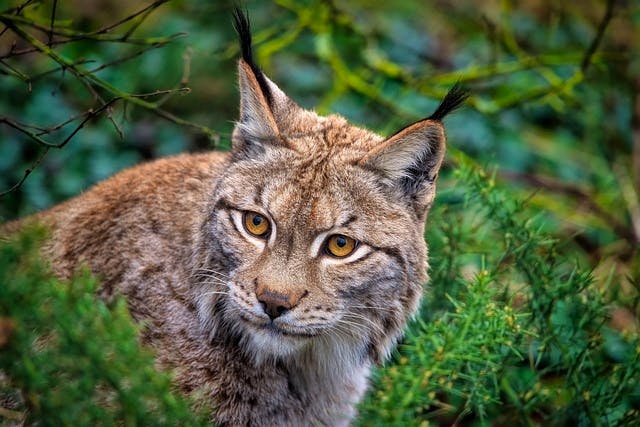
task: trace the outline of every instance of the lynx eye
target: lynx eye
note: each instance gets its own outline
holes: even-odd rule
[[[250,211],[245,211],[243,214],[243,224],[246,231],[250,234],[256,237],[265,238],[267,237],[270,231],[270,223],[266,217],[258,213]]]
[[[335,257],[342,258],[347,256],[351,254],[355,250],[358,245],[356,241],[352,238],[343,235],[337,234],[329,237],[326,244],[325,249],[326,253]]]

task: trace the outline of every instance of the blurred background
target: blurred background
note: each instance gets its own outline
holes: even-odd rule
[[[541,0],[506,1],[302,1],[282,0],[271,2],[246,1],[245,5],[251,17],[258,60],[267,74],[300,104],[324,114],[335,112],[384,135],[431,113],[444,93],[458,80],[473,93],[466,107],[446,120],[449,144],[495,172],[496,179],[545,217],[544,228],[577,248],[575,256],[608,273],[612,267],[630,274],[640,238],[640,36],[640,6],[634,1],[604,1],[556,2]],[[40,210],[80,193],[98,181],[139,162],[176,153],[227,148],[238,105],[235,63],[239,52],[230,19],[232,3],[220,1],[179,1],[133,2],[121,0],[0,1],[4,27],[0,36],[0,188],[0,218],[7,220]],[[6,26],[16,25],[62,57],[53,58]],[[446,189],[451,163],[443,172],[440,187]],[[438,203],[453,203],[442,190]],[[93,80],[80,76],[78,72],[92,72]],[[45,146],[65,143],[63,148]]]
[[[547,0],[481,1],[273,0],[243,2],[251,17],[257,60],[268,76],[303,107],[314,108],[321,114],[340,113],[350,121],[385,135],[430,114],[453,83],[460,82],[472,92],[466,106],[445,120],[450,151],[439,181],[439,192],[428,227],[435,287],[448,285],[438,272],[448,249],[465,258],[460,275],[469,277],[478,272],[494,241],[477,232],[479,220],[464,201],[472,189],[458,186],[456,172],[461,157],[485,169],[487,188],[496,185],[535,222],[537,229],[559,244],[553,248],[564,258],[594,274],[596,287],[608,295],[609,317],[614,329],[637,333],[640,293],[640,3],[628,0],[583,0],[565,3]],[[238,107],[236,62],[240,54],[231,21],[232,3],[226,1],[0,0],[0,221],[27,215],[69,198],[125,168],[154,158],[178,153],[227,148]],[[475,239],[457,247],[455,237],[475,234]],[[465,224],[459,236],[449,229],[456,223]]]

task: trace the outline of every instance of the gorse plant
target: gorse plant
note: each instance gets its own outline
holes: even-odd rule
[[[206,417],[193,412],[184,398],[172,392],[170,376],[155,370],[152,354],[140,348],[137,342],[139,327],[135,327],[123,299],[118,299],[109,306],[95,297],[96,280],[83,272],[68,282],[54,279],[39,256],[38,246],[43,237],[43,230],[30,230],[13,240],[0,245],[0,371],[8,376],[0,382],[0,418],[7,422],[23,421],[28,425],[74,425],[78,426],[101,425],[207,425]]]
[[[509,199],[491,176],[460,153],[455,151],[457,186],[443,190],[443,201],[431,215],[432,280],[421,314],[402,343],[393,363],[377,371],[374,388],[361,407],[360,425],[496,424],[559,425],[630,425],[640,414],[640,340],[636,334],[619,332],[608,325],[608,298],[594,287],[589,273],[564,260],[559,251],[561,244],[539,231],[541,219],[531,218],[527,204]],[[42,234],[31,232],[2,245],[0,253],[0,318],[5,328],[0,367],[9,379],[3,386],[22,405],[2,408],[2,417],[25,417],[29,423],[89,425],[97,424],[198,424],[204,420],[190,413],[185,401],[171,394],[168,375],[153,370],[151,355],[137,346],[135,328],[121,299],[109,307],[92,296],[96,281],[85,274],[68,283],[53,279],[37,255],[37,244]]]
[[[593,283],[590,272],[579,269],[557,251],[561,243],[549,238],[540,228],[541,218],[534,217],[524,202],[514,200],[495,184],[494,179],[460,152],[454,152],[458,187],[444,191],[445,204],[432,212],[430,229],[432,280],[421,317],[415,323],[392,364],[381,370],[376,378],[376,389],[362,406],[361,425],[399,425],[446,424],[477,421],[488,424],[515,425],[627,425],[640,415],[640,341],[637,334],[622,333],[609,326],[609,300]]]

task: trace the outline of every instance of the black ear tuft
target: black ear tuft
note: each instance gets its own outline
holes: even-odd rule
[[[452,112],[461,106],[469,96],[469,92],[462,87],[459,83],[456,83],[448,92],[434,113],[426,119],[440,121],[448,114]]]
[[[271,92],[264,75],[258,66],[254,62],[252,47],[252,38],[250,24],[248,17],[248,13],[242,11],[239,6],[235,6],[233,14],[234,21],[233,25],[239,37],[242,58],[249,66],[253,72],[268,103],[271,105],[272,97]]]

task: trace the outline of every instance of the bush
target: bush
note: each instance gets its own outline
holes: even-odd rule
[[[458,187],[447,190],[445,197],[461,196],[458,209],[440,207],[432,215],[428,239],[432,244],[432,282],[420,318],[415,322],[392,363],[377,373],[375,389],[361,406],[361,425],[412,425],[478,423],[482,425],[627,425],[640,416],[640,338],[630,330],[620,331],[611,328],[609,316],[613,301],[595,287],[590,272],[577,267],[558,252],[560,243],[539,230],[541,221],[526,204],[508,197],[481,168],[458,151],[456,155]]]
[[[139,327],[135,327],[123,299],[117,299],[110,308],[95,297],[96,280],[85,272],[78,275],[68,282],[55,279],[39,256],[38,247],[45,233],[41,229],[27,231],[13,240],[0,243],[0,369],[6,376],[0,383],[0,402],[4,401],[6,407],[0,407],[0,418],[32,424],[57,426],[64,425],[86,426],[99,425],[207,425],[205,416],[191,412],[188,401],[172,392],[170,375],[155,370],[152,353],[140,348],[137,341]]]

